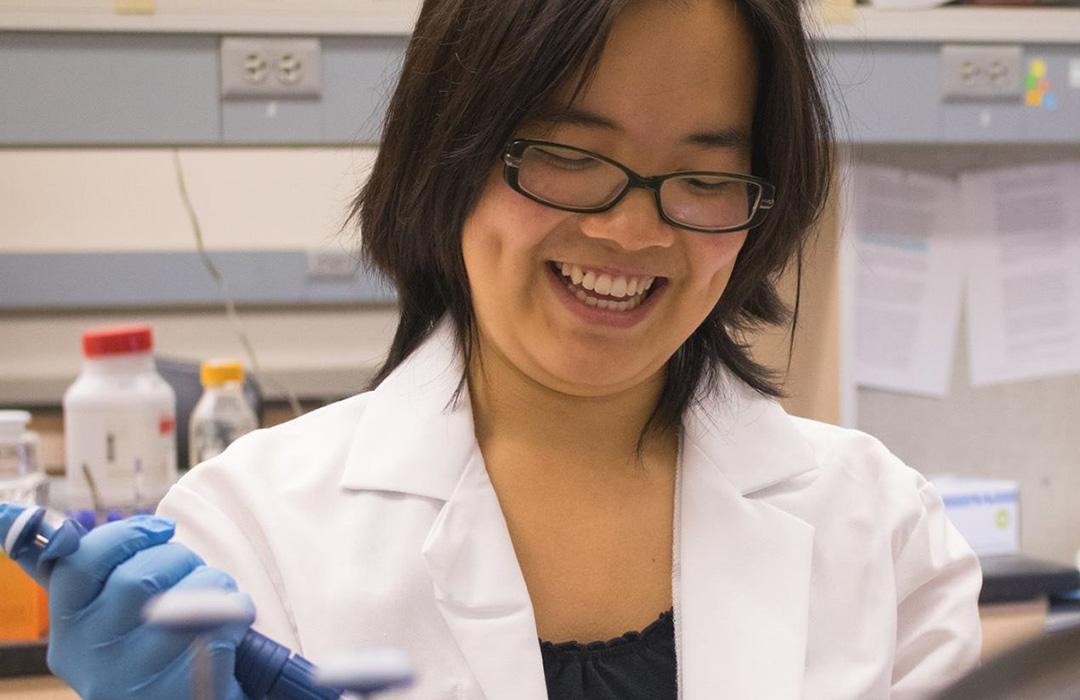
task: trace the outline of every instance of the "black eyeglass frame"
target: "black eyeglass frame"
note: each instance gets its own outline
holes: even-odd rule
[[[723,233],[741,231],[759,226],[775,203],[775,186],[766,180],[748,175],[718,171],[682,171],[646,177],[639,174],[622,164],[604,155],[561,143],[531,139],[517,139],[508,143],[503,156],[503,176],[507,184],[518,193],[536,202],[556,209],[577,213],[600,213],[608,211],[617,205],[632,188],[641,188],[653,191],[658,216],[666,223],[679,228],[702,233]],[[525,150],[532,146],[545,146],[571,150],[593,158],[616,167],[626,175],[627,181],[622,190],[608,203],[597,207],[577,207],[555,203],[532,193],[520,185],[519,170]],[[717,176],[754,184],[759,187],[759,195],[747,222],[739,225],[714,228],[699,227],[677,221],[668,216],[663,207],[661,196],[661,187],[666,180],[690,176]]]

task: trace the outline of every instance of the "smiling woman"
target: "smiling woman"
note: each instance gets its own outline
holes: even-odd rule
[[[779,390],[747,353],[743,332],[788,318],[773,283],[798,258],[805,236],[823,206],[831,170],[828,120],[796,0],[426,0],[389,108],[377,163],[352,208],[367,259],[396,284],[401,315],[393,345],[371,391],[235,442],[222,455],[195,468],[168,493],[158,512],[176,518],[176,539],[231,575],[258,607],[256,628],[317,662],[333,650],[392,645],[406,649],[419,669],[415,699],[863,698],[922,697],[974,665],[979,649],[977,560],[944,516],[941,499],[925,480],[865,434],[788,416],[774,400]],[[119,663],[100,672],[121,676],[134,665]]]
[[[770,216],[757,224],[725,294],[689,338],[675,339],[676,355],[649,427],[675,426],[701,382],[723,365],[763,394],[779,395],[767,371],[753,362],[738,336],[744,330],[786,318],[773,282],[786,265],[796,264],[803,240],[823,205],[831,174],[829,121],[796,2],[631,2],[612,0],[594,3],[508,3],[479,12],[469,3],[435,2],[422,12],[398,89],[389,107],[378,163],[354,207],[370,261],[396,281],[403,298],[402,319],[390,356],[376,384],[417,346],[444,313],[450,313],[465,356],[472,355],[475,319],[459,233],[514,136],[567,134],[572,143],[617,158],[636,142],[649,141],[654,155],[639,151],[631,163],[683,170],[719,170],[759,176],[783,193]]]

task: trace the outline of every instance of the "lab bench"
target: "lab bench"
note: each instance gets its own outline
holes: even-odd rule
[[[33,676],[31,677],[0,679],[0,698],[14,700],[78,700],[79,696],[70,688],[57,678],[50,676]]]

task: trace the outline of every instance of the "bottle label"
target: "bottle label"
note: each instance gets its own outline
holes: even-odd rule
[[[126,406],[93,411],[81,411],[69,416],[65,430],[69,491],[72,507],[129,508],[152,508],[177,478],[176,457],[175,414],[143,406]]]

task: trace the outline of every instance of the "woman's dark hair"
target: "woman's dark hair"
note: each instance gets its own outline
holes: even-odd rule
[[[630,0],[426,0],[406,53],[401,79],[388,106],[380,148],[370,177],[353,202],[350,220],[360,225],[364,259],[392,280],[397,290],[401,316],[388,357],[372,382],[377,385],[422,343],[445,313],[451,317],[468,367],[475,343],[475,323],[461,247],[461,231],[491,172],[518,128],[545,107],[570,80],[587,81],[598,61],[614,19]],[[751,29],[758,59],[758,87],[752,136],[752,173],[774,183],[778,200],[762,225],[750,231],[719,304],[668,362],[665,385],[644,433],[677,425],[688,405],[715,384],[722,365],[762,394],[778,396],[782,393],[770,371],[753,360],[742,338],[747,329],[784,322],[790,316],[774,283],[792,261],[800,274],[803,241],[823,208],[832,172],[831,126],[814,55],[804,32],[798,0],[734,0]]]

